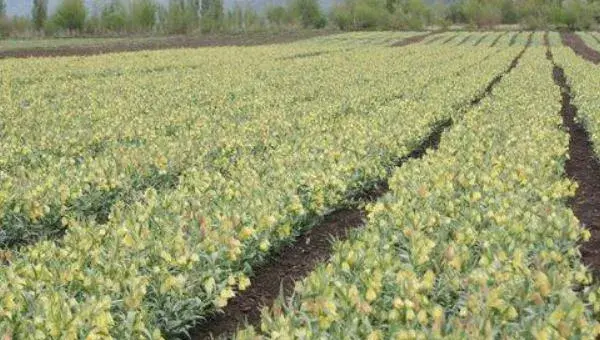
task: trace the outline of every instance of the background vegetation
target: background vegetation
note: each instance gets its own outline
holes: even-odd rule
[[[227,9],[222,0],[170,0],[166,5],[152,0],[107,0],[99,13],[89,13],[82,0],[63,0],[53,13],[49,13],[47,0],[34,0],[31,14],[26,17],[19,16],[7,17],[5,0],[0,0],[0,36],[109,35],[138,33],[151,34],[180,34],[198,32],[223,32],[234,33],[251,31],[330,27],[343,30],[404,29],[416,30],[433,27],[444,28],[454,24],[466,25],[472,28],[488,28],[503,24],[517,25],[525,29],[536,29],[551,28],[578,30],[596,29],[600,21],[600,0],[459,0],[455,1],[391,0],[338,0],[325,11],[320,5],[318,0],[290,0],[282,5],[269,5],[259,11],[249,5],[236,4]]]

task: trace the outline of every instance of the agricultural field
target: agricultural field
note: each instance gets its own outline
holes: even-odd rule
[[[223,339],[386,339],[477,338],[594,339],[600,335],[600,251],[600,72],[593,55],[600,50],[600,35],[594,32],[353,32],[254,46],[224,46],[111,53],[91,56],[8,58],[0,60],[0,333],[1,339]]]

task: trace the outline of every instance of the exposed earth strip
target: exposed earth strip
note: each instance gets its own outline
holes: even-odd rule
[[[563,125],[570,135],[569,146],[569,158],[566,163],[566,173],[569,178],[578,183],[578,188],[575,193],[575,197],[570,200],[569,205],[583,226],[587,228],[591,234],[590,240],[581,245],[582,260],[592,271],[597,278],[600,274],[600,163],[593,150],[589,135],[585,128],[576,120],[578,108],[571,103],[571,89],[565,77],[564,70],[555,63],[546,35],[547,57],[553,64],[553,77],[556,84],[561,88],[562,96],[562,102],[561,115],[563,119]]]
[[[562,32],[561,36],[563,44],[570,47],[574,52],[583,58],[595,64],[600,64],[600,52],[588,46],[576,33],[568,32]]]

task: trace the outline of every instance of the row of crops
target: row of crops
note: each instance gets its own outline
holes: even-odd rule
[[[566,205],[576,186],[563,175],[570,135],[560,128],[560,90],[552,81],[552,65],[545,57],[545,50],[532,48],[524,55],[516,69],[504,78],[489,98],[467,113],[443,136],[439,150],[431,152],[421,160],[411,161],[395,172],[390,181],[391,193],[371,206],[366,228],[348,241],[337,244],[331,262],[322,265],[296,287],[296,293],[289,303],[264,312],[260,331],[268,338],[432,339],[444,336],[452,338],[594,338],[600,330],[589,308],[586,293],[574,292],[573,287],[589,284],[591,278],[579,260],[577,242],[589,236]],[[239,339],[252,338],[256,335],[251,328],[237,334]],[[598,301],[591,297],[596,311]]]
[[[366,228],[346,242],[337,244],[334,257],[299,284],[290,305],[265,312],[260,331],[268,337],[434,338],[442,336],[594,337],[598,327],[587,307],[588,291],[574,292],[573,286],[589,284],[590,278],[579,260],[576,243],[587,236],[565,203],[576,187],[563,176],[569,135],[560,128],[560,90],[552,81],[552,66],[545,58],[543,33],[466,33],[445,43],[428,36],[422,43],[401,48],[387,47],[395,41],[420,34],[374,32],[325,37],[288,45],[245,48],[236,47],[136,53],[80,58],[4,60],[0,63],[0,290],[0,334],[13,338],[156,338],[182,336],[192,326],[227,305],[229,299],[252,284],[252,268],[332,210],[352,203],[355,197],[391,174],[390,194],[371,206]],[[443,137],[440,149],[395,170],[396,162],[416,148],[436,127],[450,119],[456,123]],[[515,69],[502,79],[489,98],[472,108],[492,80],[505,72],[527,44],[531,46]],[[576,56],[557,46],[556,58],[568,71]],[[240,331],[238,338],[255,337],[254,329]],[[561,43],[555,33],[550,40],[552,47]],[[573,88],[578,97],[585,98],[584,89]]]
[[[596,32],[578,32],[577,35],[583,40],[585,44],[598,51],[600,51],[600,35]]]
[[[484,90],[488,82],[506,69],[521,48],[493,49],[415,47],[400,49],[372,46],[347,50],[333,48],[322,54],[323,45],[315,45],[171,51],[50,60],[3,61],[2,68],[2,182],[0,208],[0,240],[7,265],[0,268],[0,329],[14,337],[153,337],[181,334],[195,322],[224,306],[235,291],[248,287],[251,267],[265,258],[271,249],[287,242],[329,210],[348,203],[355,194],[386,176],[391,166],[418,145],[438,123],[446,120]]]

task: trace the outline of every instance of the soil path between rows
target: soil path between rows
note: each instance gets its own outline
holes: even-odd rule
[[[350,231],[364,225],[365,211],[361,208],[346,208],[325,216],[323,222],[297,238],[295,242],[281,249],[267,262],[254,269],[256,276],[252,277],[252,284],[246,291],[241,292],[228,303],[222,313],[216,314],[196,326],[190,333],[193,340],[225,337],[230,335],[245,324],[258,326],[260,322],[260,311],[262,307],[271,305],[281,294],[285,298],[291,296],[296,281],[303,279],[320,263],[328,260],[331,254],[334,240],[345,240]],[[453,124],[452,119],[436,124],[431,133],[413,152],[398,161],[397,166],[401,166],[407,159],[418,159],[424,156],[428,149],[436,149],[440,142],[442,133]],[[492,79],[483,92],[476,96],[465,108],[466,110],[479,104],[486,96],[490,95],[494,87],[500,82],[502,78],[516,67],[520,59],[530,45],[532,37],[532,33],[525,47],[513,60],[507,69]],[[388,191],[387,181],[377,185],[376,190],[364,193],[363,200],[368,201],[376,200]]]
[[[561,115],[563,119],[563,125],[570,135],[569,146],[569,158],[566,163],[566,175],[579,184],[574,197],[570,200],[569,205],[583,226],[591,232],[591,239],[581,245],[582,260],[591,270],[595,277],[600,276],[600,163],[594,152],[588,133],[585,129],[576,119],[578,108],[571,103],[571,89],[564,74],[564,70],[555,63],[546,35],[547,57],[553,64],[553,76],[555,84],[561,88],[562,102]]]
[[[414,36],[406,38],[395,43],[390,46],[395,47],[399,47],[406,46],[412,44],[420,43],[421,42],[427,38],[433,35],[440,33],[440,31],[433,31],[428,33]]]
[[[0,51],[0,59],[9,58],[50,57],[73,56],[86,56],[112,53],[156,50],[190,48],[230,46],[251,46],[290,43],[296,41],[315,37],[335,34],[340,32],[324,30],[271,33],[259,33],[232,35],[225,35],[183,36],[159,37],[154,39],[134,38],[125,38],[119,41],[106,41],[91,45],[75,45],[52,47],[23,48]]]
[[[595,64],[600,64],[600,52],[592,48],[585,43],[576,33],[570,32],[561,32],[561,37],[563,44],[569,47],[577,54],[583,58]]]

